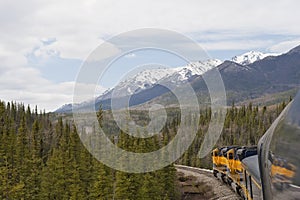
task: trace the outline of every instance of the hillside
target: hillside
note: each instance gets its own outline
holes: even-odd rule
[[[227,102],[229,106],[233,102],[237,103],[248,102],[255,99],[272,99],[272,103],[277,103],[283,100],[277,97],[283,96],[279,94],[286,92],[288,94],[286,98],[290,96],[294,96],[300,85],[300,45],[287,53],[277,56],[270,56],[245,66],[231,61],[226,61],[217,67],[220,72],[224,83],[227,96]],[[209,97],[207,88],[205,82],[201,76],[199,76],[190,81],[190,82],[196,93],[200,102],[209,103]],[[166,93],[158,97],[154,98],[149,102],[145,103],[145,105],[149,105],[157,103],[168,105],[175,102],[173,95],[170,93]]]
[[[131,79],[125,81],[115,88],[117,94],[113,99],[118,103],[115,108],[120,109],[126,107],[128,101],[130,107],[141,107],[150,106],[153,104],[161,104],[168,107],[172,107],[178,103],[176,97],[172,92],[172,88],[183,89],[189,84],[192,86],[199,100],[200,104],[207,104],[211,101],[208,92],[207,87],[201,75],[213,68],[216,67],[219,71],[223,80],[227,96],[227,101],[230,106],[233,101],[237,103],[248,102],[253,99],[258,99],[266,97],[271,98],[273,102],[281,102],[281,98],[277,99],[281,92],[299,90],[300,82],[300,45],[287,53],[275,56],[272,54],[260,54],[256,52],[247,53],[230,61],[221,62],[216,60],[211,60],[204,62],[199,62],[195,64],[191,64],[187,66],[174,69],[170,69],[169,73],[165,70],[147,71],[141,72]],[[112,89],[96,99],[96,108],[102,105],[104,109],[111,109],[111,97]],[[92,102],[86,102],[73,107],[83,111],[90,111]],[[72,112],[72,104],[68,104],[55,111],[59,113],[64,113]],[[188,96],[191,94],[182,94]],[[290,94],[294,95],[295,91]],[[150,77],[148,81],[146,77]],[[160,71],[164,72],[161,75]]]

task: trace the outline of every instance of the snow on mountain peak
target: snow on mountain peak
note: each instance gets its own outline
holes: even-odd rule
[[[173,83],[175,81],[183,81],[187,80],[192,76],[197,75],[201,75],[211,69],[221,64],[223,62],[221,61],[216,59],[212,59],[210,60],[194,62],[189,63],[187,66],[179,67],[175,68],[176,73],[172,74]],[[175,79],[174,76],[177,76]]]
[[[122,96],[131,95],[139,92],[145,89],[147,89],[151,87],[160,80],[165,77],[175,72],[173,71],[175,70],[168,68],[158,68],[156,69],[147,69],[142,71],[131,77],[129,77],[123,81],[118,84],[114,89],[114,96]]]
[[[143,90],[150,88],[154,85],[160,83],[167,82],[169,81],[173,83],[181,83],[187,81],[191,77],[195,75],[200,75],[222,63],[220,60],[212,59],[211,60],[194,62],[190,63],[185,66],[174,68],[166,68],[146,69],[120,82],[117,86],[113,88],[113,96],[118,97],[130,95],[135,94]],[[110,97],[112,90],[110,94],[105,97],[106,98]]]
[[[269,56],[277,56],[280,54],[270,53],[264,53],[256,51],[251,51],[246,53],[245,53],[239,56],[236,56],[232,58],[232,61],[239,64],[244,65],[248,65]]]

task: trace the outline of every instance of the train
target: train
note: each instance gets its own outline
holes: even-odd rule
[[[300,199],[300,92],[298,92],[293,101],[289,103],[272,125],[260,139],[257,145],[253,146],[228,146],[215,148],[212,152],[213,175],[232,187],[234,191],[240,195],[242,199],[253,200],[259,199],[266,200],[278,199],[283,200],[295,199]]]

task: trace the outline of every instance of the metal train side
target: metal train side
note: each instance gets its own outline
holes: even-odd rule
[[[277,199],[283,200],[284,199],[300,199],[300,91],[295,98],[284,110],[260,140],[257,147],[244,147],[234,146],[218,148],[212,151],[213,165],[213,169],[214,175],[230,185],[238,193],[245,199],[262,199],[266,200]]]
[[[300,94],[299,91],[295,98],[285,109],[260,140],[258,144],[258,158],[261,177],[263,199],[300,199],[300,126]]]
[[[259,174],[251,169],[248,169],[244,162],[249,163],[254,163],[254,165],[258,166],[257,155],[257,147],[247,147],[231,146],[229,147],[224,147],[215,149],[212,154],[213,162],[213,171],[214,175],[224,182],[231,186],[239,195],[245,199],[249,199],[250,200],[258,198],[261,194],[261,188],[259,179],[253,174]],[[259,171],[258,169],[255,170]]]

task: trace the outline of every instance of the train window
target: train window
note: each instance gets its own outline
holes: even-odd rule
[[[233,159],[233,154],[231,153],[229,153],[229,159]]]

